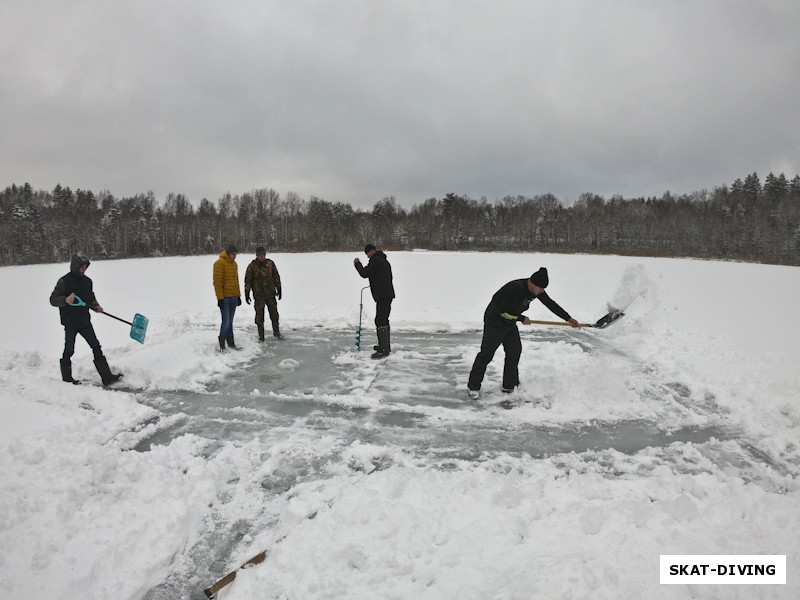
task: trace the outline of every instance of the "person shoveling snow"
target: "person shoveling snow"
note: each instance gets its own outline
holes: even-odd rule
[[[72,377],[71,359],[74,353],[76,336],[79,334],[86,340],[93,352],[95,366],[105,386],[113,384],[123,377],[122,373],[112,373],[92,325],[89,308],[100,313],[104,312],[94,294],[92,280],[85,275],[91,261],[75,254],[71,260],[70,271],[58,280],[50,298],[51,305],[59,308],[61,322],[65,331],[65,343],[60,365],[62,380],[76,385],[81,383]]]
[[[613,310],[593,324],[580,323],[548,296],[545,290],[550,281],[546,268],[541,267],[527,279],[512,280],[494,294],[484,313],[484,328],[480,351],[476,357],[468,378],[468,392],[470,399],[477,400],[480,396],[480,388],[488,365],[492,360],[497,349],[502,345],[505,351],[505,362],[503,371],[502,392],[511,393],[519,384],[518,366],[522,350],[521,339],[515,323],[520,322],[525,325],[537,324],[603,328],[623,315],[622,311]],[[532,320],[522,314],[536,298],[540,301],[552,312],[562,318],[565,322],[540,321]]]

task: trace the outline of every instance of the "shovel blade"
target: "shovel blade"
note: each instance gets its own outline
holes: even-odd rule
[[[147,329],[149,321],[147,317],[137,313],[133,318],[130,334],[131,338],[140,343],[143,344],[145,339]]]
[[[624,316],[624,312],[620,310],[613,310],[607,314],[599,319],[592,327],[599,328],[604,328]]]

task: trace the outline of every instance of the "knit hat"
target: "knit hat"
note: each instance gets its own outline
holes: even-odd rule
[[[542,267],[530,276],[530,280],[533,284],[539,287],[544,288],[548,287],[549,279],[547,269]]]
[[[266,255],[266,251],[265,247],[261,246],[258,246],[255,251],[257,256],[261,254]]]
[[[364,250],[365,254],[368,254],[371,250],[375,250],[376,248],[377,247],[370,243],[367,243],[365,246]]]
[[[238,247],[234,244],[232,243],[228,245],[226,249],[226,253],[230,255],[230,254],[239,253]]]

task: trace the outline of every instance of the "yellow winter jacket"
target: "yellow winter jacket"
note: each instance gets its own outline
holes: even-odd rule
[[[228,255],[226,251],[222,251],[219,256],[213,267],[213,283],[217,300],[223,299],[225,297],[237,297],[241,296],[238,276],[238,266],[235,260],[231,259]]]

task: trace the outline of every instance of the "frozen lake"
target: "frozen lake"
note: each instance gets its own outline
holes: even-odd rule
[[[12,597],[55,598],[201,599],[205,588],[263,550],[269,556],[259,567],[243,570],[219,600],[322,598],[421,600],[556,597],[626,598],[664,596],[683,600],[702,595],[695,585],[660,587],[659,555],[787,555],[786,586],[733,586],[735,598],[796,598],[800,517],[800,424],[796,301],[800,288],[797,268],[681,260],[498,253],[398,253],[389,254],[399,294],[392,312],[393,353],[387,360],[372,361],[374,303],[364,301],[363,351],[353,350],[361,286],[349,252],[273,256],[286,280],[280,318],[287,340],[256,344],[252,306],[236,312],[236,334],[243,351],[221,354],[215,345],[220,316],[208,281],[215,256],[92,262],[92,276],[105,308],[123,316],[141,312],[151,320],[145,345],[130,340],[128,328],[109,318],[92,320],[113,367],[125,373],[124,385],[111,392],[99,386],[88,347],[80,343],[73,364],[82,386],[64,385],[57,372],[64,334],[47,299],[65,265],[0,268],[0,283],[7,289],[27,289],[36,300],[5,316],[0,355],[3,442],[0,446],[0,582]],[[521,389],[509,396],[500,393],[501,349],[488,369],[480,401],[468,401],[465,381],[480,344],[482,310],[498,287],[543,265],[552,273],[552,297],[582,321],[594,322],[613,306],[625,307],[626,317],[605,330],[522,325]],[[528,313],[532,319],[553,319],[537,302]],[[129,281],[151,281],[153,286],[130,288]]]
[[[207,393],[147,394],[145,402],[167,415],[180,415],[180,421],[140,441],[136,449],[144,452],[153,444],[169,444],[175,437],[189,433],[222,442],[258,438],[273,439],[277,432],[297,428],[333,432],[347,442],[357,440],[401,445],[421,454],[476,460],[485,453],[526,453],[534,457],[611,448],[630,454],[649,446],[663,446],[675,441],[705,442],[712,437],[727,439],[734,435],[719,425],[681,427],[664,431],[663,425],[638,419],[606,422],[599,420],[559,425],[509,420],[506,412],[530,404],[546,408],[569,398],[549,398],[536,395],[534,382],[527,382],[524,389],[508,395],[498,393],[497,384],[504,354],[499,350],[487,374],[486,393],[478,402],[467,399],[464,379],[471,365],[463,349],[480,347],[480,333],[393,333],[393,355],[385,361],[369,360],[368,335],[360,353],[354,351],[351,332],[295,332],[281,342],[267,341],[262,355],[243,370],[210,387]],[[690,391],[680,384],[653,380],[651,393],[657,394],[660,386],[677,408],[685,409]],[[593,353],[592,340],[583,335],[559,330],[537,334],[538,341],[567,341]],[[379,404],[366,406],[359,400],[365,393],[379,397]],[[696,409],[706,413],[710,408],[707,404]]]
[[[445,469],[504,455],[540,458],[589,453],[602,462],[603,451],[611,450],[630,455],[652,448],[659,463],[693,472],[709,468],[685,463],[670,454],[670,444],[691,442],[719,471],[736,471],[743,479],[771,486],[768,471],[781,468],[717,414],[713,397],[697,403],[685,383],[661,380],[658,374],[619,357],[620,378],[632,370],[640,371],[641,401],[658,407],[658,414],[670,414],[670,419],[594,419],[553,423],[546,416],[556,403],[573,400],[564,394],[550,397],[537,393],[536,381],[525,381],[521,390],[507,396],[497,390],[503,356],[501,349],[487,372],[484,396],[476,403],[466,397],[465,379],[480,343],[480,332],[442,333],[394,332],[392,356],[384,360],[370,361],[371,331],[365,334],[361,352],[355,352],[352,331],[310,330],[292,330],[282,342],[268,339],[258,357],[204,392],[146,393],[141,400],[162,414],[150,423],[153,432],[139,440],[134,450],[147,453],[153,445],[167,445],[180,436],[193,435],[210,440],[209,457],[229,442],[244,443],[257,438],[263,447],[305,445],[322,436],[337,440],[328,453],[282,452],[280,468],[261,482],[265,499],[291,490],[298,483],[330,477],[332,468],[346,459],[341,452],[355,441],[400,449],[415,461]],[[254,523],[214,521],[204,540],[191,550],[192,560],[145,596],[151,600],[179,597],[203,598],[202,589],[225,574],[229,556],[243,536],[251,534]],[[555,327],[527,336],[524,352],[533,352],[530,343],[572,348],[599,361],[609,350],[602,335]],[[240,336],[240,344],[255,345],[253,341]]]

